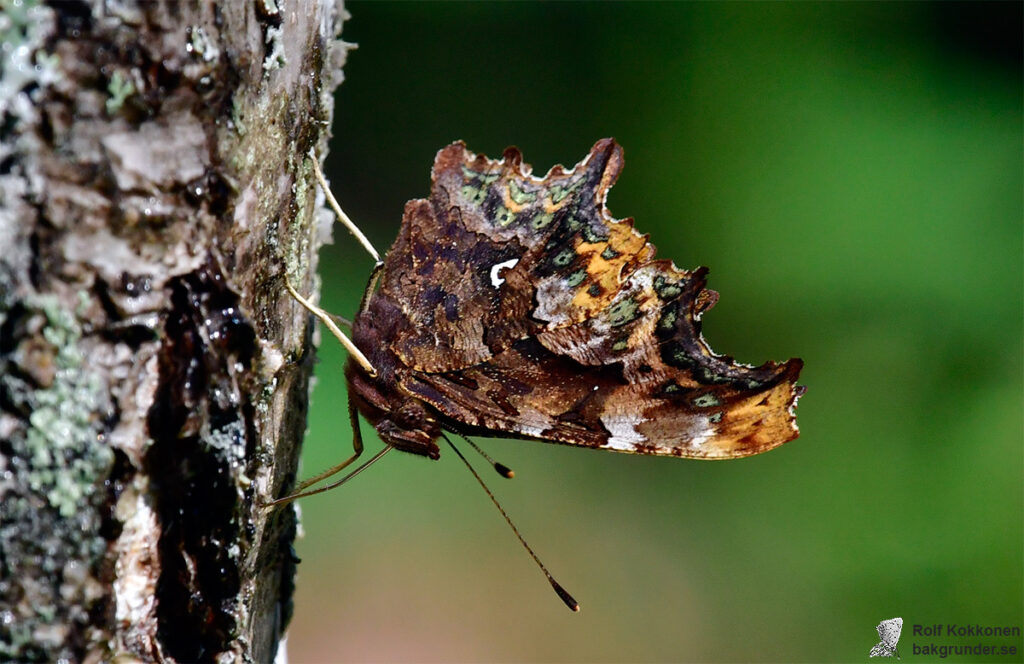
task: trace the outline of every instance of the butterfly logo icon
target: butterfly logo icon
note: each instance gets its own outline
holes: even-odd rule
[[[881,642],[872,647],[869,654],[870,657],[894,657],[901,659],[898,651],[897,644],[901,634],[903,624],[903,620],[899,616],[891,619],[881,621],[876,628]]]

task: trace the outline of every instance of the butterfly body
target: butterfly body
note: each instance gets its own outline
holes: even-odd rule
[[[350,358],[345,369],[350,398],[355,408],[374,428],[384,442],[397,449],[437,459],[440,454],[436,441],[441,433],[436,411],[420,399],[405,391],[397,379],[403,367],[389,346],[388,341],[392,334],[395,316],[383,298],[376,298],[356,319],[353,330],[354,341],[372,363],[377,375],[373,377],[357,362]]]
[[[802,365],[798,359],[752,367],[713,353],[700,334],[700,317],[715,304],[718,294],[705,288],[707,268],[688,271],[654,257],[655,247],[626,220],[614,220],[605,208],[605,197],[623,167],[622,148],[605,138],[571,171],[556,165],[544,178],[533,177],[518,151],[510,147],[499,161],[472,154],[458,141],[437,153],[430,199],[408,202],[399,235],[372,281],[353,327],[353,341],[376,371],[376,376],[351,359],[346,372],[354,405],[388,445],[436,459],[441,429],[538,440],[634,453],[700,458],[732,458],[764,452],[798,436],[794,408],[803,388],[795,384]]]

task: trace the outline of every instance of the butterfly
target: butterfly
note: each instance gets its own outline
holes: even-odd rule
[[[716,302],[719,294],[705,287],[708,269],[682,270],[669,260],[655,259],[655,247],[634,228],[633,219],[613,219],[605,201],[623,166],[623,149],[612,139],[602,139],[571,169],[555,166],[543,177],[536,177],[517,149],[509,147],[498,161],[471,152],[459,141],[438,151],[433,167],[430,197],[407,202],[398,236],[383,261],[335,203],[317,167],[316,172],[335,211],[378,261],[347,339],[329,316],[288,285],[288,290],[327,325],[351,352],[345,369],[356,453],[346,461],[300,485],[297,496],[327,490],[349,478],[315,491],[301,491],[352,463],[363,451],[358,418],[365,417],[386,447],[354,472],[360,471],[392,448],[438,460],[443,433],[519,438],[627,453],[707,459],[731,459],[765,452],[797,437],[795,407],[805,388],[796,384],[803,363],[800,359],[751,367],[712,351],[701,334],[701,318]]]
[[[876,629],[881,642],[872,647],[869,654],[870,657],[890,657],[895,656],[901,660],[897,646],[901,633],[903,622],[902,618],[898,617],[882,621],[877,625]]]

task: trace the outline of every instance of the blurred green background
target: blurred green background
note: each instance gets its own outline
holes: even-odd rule
[[[764,456],[724,463],[648,458],[518,441],[484,440],[485,450],[517,471],[515,481],[484,475],[547,566],[583,605],[575,616],[561,604],[479,488],[450,451],[437,462],[395,453],[341,490],[304,501],[296,611],[289,638],[290,661],[866,661],[880,619],[904,617],[901,654],[913,662],[912,643],[1017,645],[1021,639],[926,639],[911,635],[912,624],[1023,625],[1022,447],[1022,181],[1021,4],[394,4],[349,2],[344,38],[360,46],[350,54],[339,95],[328,172],[343,206],[382,251],[395,237],[405,200],[427,196],[433,154],[455,138],[494,158],[514,143],[540,174],[556,163],[575,164],[601,136],[614,136],[626,150],[626,167],[608,202],[613,215],[635,217],[638,228],[681,267],[711,266],[710,284],[722,297],[705,319],[705,336],[715,350],[752,364],[798,356],[805,360],[799,439]],[[325,334],[302,467],[307,476],[350,454],[342,348]],[[372,263],[339,227],[321,262],[324,307],[343,316],[354,314]],[[1013,661],[1018,656],[953,660]]]

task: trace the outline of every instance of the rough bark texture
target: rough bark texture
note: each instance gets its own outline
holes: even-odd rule
[[[310,319],[283,290],[285,273],[305,292],[315,292],[315,253],[330,218],[320,212],[308,154],[323,154],[346,45],[338,40],[343,10],[328,0],[228,2],[61,2],[48,5],[2,1],[0,95],[0,660],[97,662],[118,659],[193,661],[271,661],[290,614],[295,520],[292,508],[271,513],[258,506],[293,480],[311,373]]]

